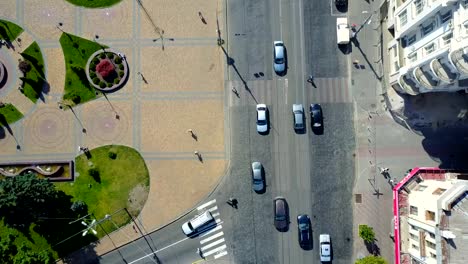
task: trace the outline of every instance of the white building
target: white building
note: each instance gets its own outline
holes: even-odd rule
[[[456,263],[468,263],[468,183],[466,174],[458,173],[443,173],[421,172],[409,181],[399,193],[400,221],[400,239],[402,259],[400,263],[422,263],[433,264]]]
[[[388,7],[387,28],[393,35],[393,39],[388,43],[387,47],[389,62],[388,82],[395,90],[412,95],[430,92],[451,92],[463,90],[468,91],[468,0],[387,0]]]

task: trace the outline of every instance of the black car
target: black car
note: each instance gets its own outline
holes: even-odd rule
[[[311,225],[309,216],[304,214],[300,214],[302,215],[298,215],[297,219],[298,231],[298,237],[300,246],[305,249],[309,249],[311,245]]]
[[[322,109],[320,104],[312,104],[310,105],[311,125],[313,132],[319,134],[323,133],[323,120]]]
[[[343,6],[347,6],[348,2],[347,0],[336,0],[334,1],[336,6],[339,7]]]

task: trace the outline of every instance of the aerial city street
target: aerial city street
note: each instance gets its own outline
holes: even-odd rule
[[[389,263],[467,263],[468,255],[468,40],[468,0],[235,0],[3,0],[0,6],[0,254],[3,263],[169,263],[299,264],[304,263],[366,264]]]

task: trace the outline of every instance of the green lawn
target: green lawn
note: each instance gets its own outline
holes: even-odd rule
[[[80,200],[85,202],[88,207],[88,213],[94,214],[96,218],[101,219],[107,214],[111,214],[116,211],[123,208],[128,208],[129,193],[138,185],[149,186],[149,172],[143,159],[137,151],[129,147],[117,145],[109,145],[90,150],[91,158],[87,159],[86,155],[82,154],[76,158],[75,163],[76,170],[79,174],[73,183],[56,183],[57,188],[72,196],[74,201]],[[130,221],[128,215],[123,212],[113,217],[113,222],[119,226],[122,226]],[[99,179],[95,180],[87,171],[93,167],[99,171]],[[112,224],[107,221],[102,224],[108,233],[117,228]],[[110,151],[116,154],[116,158],[112,160],[109,156]],[[101,231],[97,236],[101,237],[105,235]],[[134,210],[134,217],[139,213],[140,207],[137,213]]]
[[[23,82],[24,95],[29,98],[32,102],[36,103],[43,91],[44,85],[46,83],[45,76],[45,71],[43,57],[39,45],[34,41],[21,55],[25,60],[30,62],[31,66],[31,71],[27,72],[25,77],[19,77]]]
[[[7,40],[14,40],[25,30],[19,26],[11,22],[5,20],[1,20],[0,18],[0,38]]]
[[[11,104],[5,104],[5,106],[4,107],[0,107],[0,126],[13,123],[17,121],[23,117],[23,114],[17,110],[15,106]]]
[[[89,83],[85,71],[88,58],[96,51],[103,48],[107,48],[107,46],[102,46],[95,42],[66,33],[63,33],[60,39],[61,46],[64,53],[66,67],[66,71],[63,100],[72,105],[80,104],[96,98],[95,90]]]
[[[97,8],[108,7],[118,3],[122,1],[123,0],[66,0],[69,2],[75,5],[84,7],[93,8]]]

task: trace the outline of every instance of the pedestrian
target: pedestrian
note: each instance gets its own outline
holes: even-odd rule
[[[308,80],[307,78],[307,82],[312,83],[313,83],[314,78],[313,75],[309,75]]]

